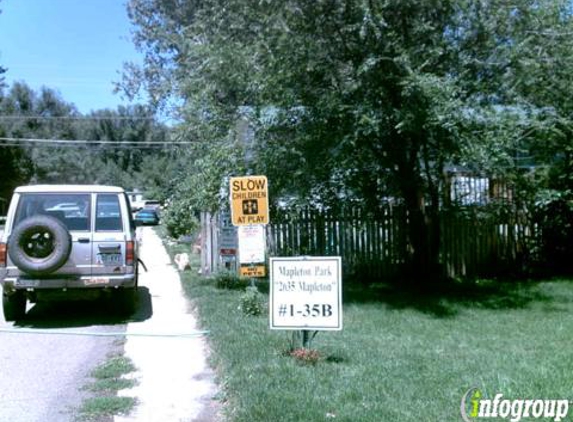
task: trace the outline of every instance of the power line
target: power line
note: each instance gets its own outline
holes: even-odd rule
[[[31,148],[55,148],[60,149],[64,148],[68,149],[72,148],[83,149],[88,148],[88,146],[80,144],[73,144],[67,145],[63,144],[53,145],[46,144],[38,145],[30,145],[24,146],[20,144],[14,143],[0,143],[0,148],[20,148],[24,147]],[[113,145],[101,146],[100,149],[127,150],[164,150],[168,148],[173,148],[173,146],[167,145],[166,146],[154,145],[144,146],[146,145],[138,146],[132,145],[121,146],[123,145]]]
[[[30,119],[47,120],[56,120],[64,121],[66,120],[79,121],[86,120],[84,121],[119,120],[150,120],[148,121],[158,120],[154,117],[118,116],[96,117],[97,116],[53,116],[31,115],[0,115],[0,120],[26,120]]]
[[[100,140],[83,140],[73,139],[69,140],[57,139],[16,138],[6,137],[0,137],[0,147],[42,146],[53,147],[74,147],[97,146],[101,146],[119,148],[144,149],[159,149],[164,147],[181,146],[194,144],[194,141],[122,141]]]
[[[58,144],[114,144],[157,145],[183,145],[194,144],[194,141],[123,141],[101,140],[56,139],[32,138],[22,138],[0,137],[0,141],[11,142],[45,143]]]

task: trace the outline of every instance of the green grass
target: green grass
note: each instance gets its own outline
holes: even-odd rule
[[[111,391],[113,392],[133,387],[136,383],[136,380],[124,378],[122,376],[136,370],[131,360],[122,356],[118,356],[110,359],[94,369],[90,375],[96,380],[86,386],[87,390],[96,392],[101,391]]]
[[[135,371],[135,367],[131,361],[131,360],[123,356],[117,356],[108,360],[99,366],[94,369],[91,374],[93,378],[104,381],[111,379],[115,379],[131,372]]]
[[[212,362],[217,371],[227,416],[232,422],[279,421],[451,421],[460,421],[460,404],[463,394],[471,387],[478,386],[486,396],[492,397],[499,392],[506,398],[571,398],[570,358],[573,348],[573,284],[570,280],[521,283],[498,283],[488,282],[450,286],[433,293],[392,288],[380,284],[369,288],[346,288],[345,295],[343,332],[320,332],[311,346],[319,351],[321,358],[315,365],[305,365],[288,354],[291,333],[269,330],[268,311],[259,316],[246,316],[239,310],[241,290],[215,289],[214,281],[200,277],[195,270],[183,274],[185,291],[197,304],[202,327],[211,331],[209,339],[213,351]],[[171,253],[181,251],[182,246],[171,246]]]
[[[94,369],[90,374],[94,381],[86,385],[84,389],[95,394],[95,395],[84,400],[79,410],[78,420],[83,421],[101,421],[108,420],[115,415],[124,415],[129,413],[136,404],[136,399],[131,397],[121,397],[117,396],[117,391],[133,387],[137,381],[122,377],[136,370],[132,362],[127,358],[123,356],[114,356],[109,359]]]
[[[104,420],[104,418],[110,418],[116,415],[127,415],[136,404],[136,399],[132,397],[105,396],[91,398],[85,401],[80,409],[80,420],[87,421],[95,421]]]

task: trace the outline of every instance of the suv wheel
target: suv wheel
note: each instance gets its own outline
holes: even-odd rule
[[[51,273],[63,266],[70,254],[72,245],[70,236],[65,225],[54,217],[42,215],[37,215],[24,220],[15,227],[8,242],[8,252],[15,265],[22,271],[32,275],[39,275]]]
[[[2,297],[4,317],[6,321],[13,321],[21,319],[25,316],[26,306],[26,298],[23,292],[16,292],[10,295],[4,294],[3,293]]]

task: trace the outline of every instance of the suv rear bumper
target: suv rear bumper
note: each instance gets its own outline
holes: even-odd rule
[[[4,293],[9,294],[17,290],[24,290],[77,289],[99,289],[123,287],[136,287],[136,279],[135,274],[124,274],[126,275],[100,276],[83,276],[75,278],[36,278],[6,277],[2,282]]]

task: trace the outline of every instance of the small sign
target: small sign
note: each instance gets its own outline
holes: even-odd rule
[[[341,257],[292,257],[290,258],[270,258],[270,329],[298,330],[342,330],[342,298]]]
[[[242,264],[246,264],[265,263],[265,228],[261,225],[252,225],[250,226],[239,226],[238,230],[239,244],[239,262]]]
[[[237,227],[233,226],[231,222],[231,217],[229,212],[221,212],[219,215],[219,236],[218,242],[220,250],[222,255],[234,255],[236,252],[228,253],[228,251],[235,250],[238,248],[238,242]]]
[[[229,227],[224,227],[220,229],[219,240],[219,247],[222,249],[236,249],[238,246],[237,228],[233,226]]]
[[[266,275],[266,269],[264,264],[258,264],[256,265],[241,265],[240,270],[240,276],[249,277],[265,277]]]
[[[232,221],[233,225],[242,226],[240,225],[269,224],[268,186],[268,182],[266,176],[246,176],[244,177],[234,177],[230,178],[230,193]]]
[[[236,256],[236,249],[230,248],[221,248],[220,251],[220,255]]]

